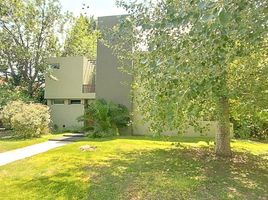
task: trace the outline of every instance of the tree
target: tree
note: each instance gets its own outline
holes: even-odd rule
[[[2,0],[0,3],[1,10],[0,23],[0,36],[1,40],[0,49],[0,71],[11,85],[25,87],[28,95],[32,97],[44,83],[44,74],[47,69],[46,59],[58,55],[60,46],[58,40],[58,38],[63,29],[63,25],[65,21],[65,15],[61,14],[61,8],[58,0]]]
[[[93,17],[89,18],[83,15],[81,15],[77,18],[76,18],[74,23],[67,35],[67,38],[64,45],[64,49],[63,56],[86,56],[87,58],[94,59],[96,58],[97,44],[98,32],[96,29],[96,22]]]
[[[114,48],[120,60],[132,59],[135,67],[126,69],[135,75],[133,89],[139,92],[134,96],[139,110],[143,115],[144,121],[150,122],[150,128],[156,132],[178,129],[183,130],[183,126],[191,125],[198,126],[199,119],[208,120],[218,120],[220,132],[216,135],[215,153],[220,156],[231,156],[230,139],[230,115],[234,100],[239,99],[244,105],[263,95],[267,95],[267,89],[264,77],[268,76],[267,67],[267,0],[225,0],[213,1],[193,0],[189,1],[173,0],[164,0],[160,1],[148,1],[141,3],[127,3],[120,1],[118,5],[125,8],[130,14],[125,21],[113,30],[113,38],[117,38],[119,42]],[[124,48],[126,43],[134,45],[131,52]],[[245,99],[244,91],[250,94]],[[250,59],[250,65],[246,63]]]

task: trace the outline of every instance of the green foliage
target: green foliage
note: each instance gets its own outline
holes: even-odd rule
[[[128,109],[125,106],[120,104],[116,104],[112,102],[106,102],[105,100],[101,99],[100,100],[96,100],[96,101],[89,104],[86,110],[86,114],[82,117],[79,118],[80,122],[81,120],[85,121],[86,127],[89,130],[93,130],[93,137],[103,137],[107,136],[118,135],[119,133],[119,129],[122,128],[129,126],[130,120]]]
[[[220,121],[221,127],[226,130],[229,126],[229,115],[241,111],[231,103],[236,100],[244,107],[259,104],[251,108],[251,112],[258,113],[267,109],[267,79],[268,75],[267,62],[267,1],[263,0],[253,1],[236,0],[216,1],[190,0],[192,1],[165,0],[160,2],[148,1],[141,3],[125,3],[119,0],[118,5],[127,9],[130,14],[123,23],[114,28],[112,38],[120,42],[114,48],[121,60],[133,60],[134,68],[124,67],[135,76],[133,89],[138,94],[134,96],[138,109],[146,122],[150,122],[150,128],[156,132],[178,129],[182,130],[185,124],[194,123],[201,119],[215,119]],[[131,51],[125,48],[125,44],[133,44]]]
[[[60,132],[59,131],[59,126],[57,124],[53,124],[52,131],[56,133]]]
[[[235,137],[238,138],[248,139],[249,138],[253,139],[264,140],[268,138],[268,129],[267,116],[265,116],[265,118],[259,116],[259,115],[263,114],[261,113],[258,115],[257,116],[258,112],[257,114],[243,118],[239,119],[241,120],[236,120],[232,119],[232,121],[234,125],[234,129]]]
[[[6,128],[11,128],[15,135],[25,138],[30,137],[39,137],[40,135],[48,133],[49,129],[50,117],[49,109],[48,107],[44,105],[31,103],[27,104],[21,101],[12,101],[14,102],[9,102],[3,109],[1,112],[3,123]]]
[[[245,109],[243,110],[234,110],[236,109],[244,109],[242,108],[235,107],[233,110],[231,117],[231,120],[234,125],[234,129],[235,137],[244,139],[247,138],[252,138],[259,139],[263,140],[268,138],[268,112],[267,110],[263,110],[257,111],[256,110],[252,111],[252,109],[248,108],[243,108]],[[235,112],[240,112],[238,113],[233,113]]]
[[[31,97],[28,96],[27,89],[23,88],[25,87],[16,86],[16,87],[11,84],[5,83],[4,84],[0,84],[0,111],[8,102],[20,100],[24,102],[33,102],[45,104],[44,95],[44,88],[42,88],[42,87],[36,90],[35,94]]]
[[[89,18],[85,16],[81,15],[80,16],[76,18],[73,25],[69,31],[67,35],[67,37],[64,46],[63,56],[85,56],[90,59],[96,59],[97,45],[98,32],[96,29],[96,22],[93,17]]]
[[[230,102],[231,108],[231,120],[234,125],[235,131],[235,136],[242,138],[254,138],[263,139],[267,138],[268,134],[268,101],[267,103],[268,93],[267,89],[268,87],[267,77],[268,73],[268,68],[267,66],[268,58],[265,52],[265,49],[260,49],[258,54],[252,54],[247,57],[236,60],[230,67],[230,76],[229,83],[230,87],[233,85],[238,85],[239,90],[235,90]]]
[[[29,101],[30,100],[25,93],[21,91],[19,87],[13,88],[15,87],[11,87],[7,85],[2,84],[4,85],[0,85],[0,110],[9,102],[17,100],[25,101]]]
[[[60,50],[59,37],[63,30],[63,26],[67,19],[66,15],[61,13],[61,7],[58,0],[2,0],[0,3],[1,10],[0,23],[0,36],[1,40],[0,47],[0,73],[4,74],[8,79],[9,83],[15,86],[20,86],[25,88],[30,97],[34,96],[42,86],[44,82],[44,75],[48,67],[46,60],[47,58],[59,55]]]

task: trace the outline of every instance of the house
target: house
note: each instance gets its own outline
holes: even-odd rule
[[[132,116],[133,126],[126,130],[129,133],[137,135],[143,135],[149,133],[148,124],[144,124],[141,115],[136,110],[137,105],[132,100],[130,95],[131,91],[131,83],[134,78],[130,75],[122,72],[118,68],[120,65],[118,60],[111,49],[106,46],[100,41],[98,41],[97,51],[96,70],[92,61],[88,61],[86,58],[80,57],[54,58],[49,61],[53,67],[53,73],[58,80],[56,82],[50,78],[46,77],[45,97],[47,100],[49,106],[51,107],[53,124],[61,128],[66,128],[70,129],[82,127],[84,123],[77,122],[76,118],[84,114],[85,105],[96,98],[103,98],[108,101],[112,101],[116,103],[125,105],[133,114]],[[119,23],[118,22],[126,16],[107,16],[107,17],[98,17],[98,25],[101,31],[112,27]],[[208,136],[214,136],[217,131],[219,131],[218,124],[217,122],[205,121],[199,122],[204,126],[209,128],[201,134]],[[200,132],[194,130],[194,128],[189,126],[185,132],[185,136],[201,136]],[[177,134],[177,131],[169,131],[162,134],[171,135]],[[132,65],[132,61],[129,61],[128,65]]]
[[[52,69],[53,79],[48,74],[45,79],[45,98],[51,110],[52,126],[59,129],[77,130],[83,126],[83,122],[78,122],[77,117],[84,115],[85,107],[88,103],[96,98],[100,99],[101,98],[121,104],[125,105],[131,112],[132,108],[132,103],[130,100],[130,86],[132,77],[121,72],[118,68],[118,59],[113,55],[112,50],[104,46],[99,40],[97,51],[97,61],[91,61],[84,57],[68,57],[50,58],[48,61]],[[98,20],[99,27],[111,27],[117,24],[119,19],[124,16],[110,16],[106,17],[99,17]],[[127,131],[132,132],[129,128]]]

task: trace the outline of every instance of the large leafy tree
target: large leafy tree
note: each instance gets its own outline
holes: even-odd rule
[[[0,3],[1,12],[0,21],[0,37],[1,41],[0,48],[0,73],[2,73],[10,84],[16,86],[22,86],[26,90],[28,95],[32,97],[44,83],[44,74],[47,69],[46,58],[58,55],[59,51],[59,45],[58,38],[62,30],[65,19],[65,15],[61,14],[61,7],[58,0],[1,0]]]
[[[268,2],[264,0],[221,0],[215,1],[207,0],[161,0],[159,1],[146,1],[142,3],[125,3],[121,1],[117,4],[128,10],[130,14],[124,22],[114,29],[114,38],[121,42],[113,46],[121,60],[132,59],[135,66],[129,70],[135,75],[133,87],[139,95],[134,95],[139,110],[143,115],[144,121],[150,122],[150,128],[157,132],[179,129],[188,124],[197,125],[199,120],[217,120],[219,124],[219,131],[216,137],[215,153],[220,156],[231,156],[230,141],[230,113],[239,107],[246,107],[267,98],[267,36],[268,32],[267,25],[268,16],[267,11]],[[126,43],[134,45],[130,52],[125,47]]]
[[[96,29],[96,22],[94,18],[92,17],[89,18],[83,15],[78,16],[80,17],[75,18],[73,25],[68,32],[65,42],[64,47],[63,55],[66,56],[85,56],[90,59],[95,59],[96,57],[96,53],[98,32]]]

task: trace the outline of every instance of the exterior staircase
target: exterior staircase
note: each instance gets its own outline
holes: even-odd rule
[[[82,140],[86,137],[84,133],[67,133],[63,135],[63,137],[49,139],[49,141],[67,141],[72,142]]]

